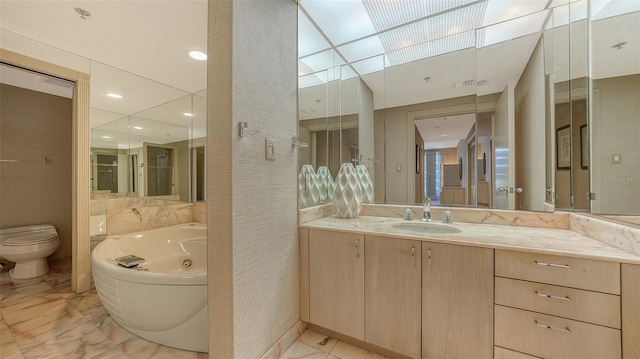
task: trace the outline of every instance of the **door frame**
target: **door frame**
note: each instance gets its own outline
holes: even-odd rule
[[[72,184],[72,267],[71,280],[72,290],[78,293],[88,291],[91,285],[89,226],[91,161],[90,160],[90,75],[20,54],[4,49],[0,49],[0,60],[5,63],[65,79],[75,83],[72,100]]]

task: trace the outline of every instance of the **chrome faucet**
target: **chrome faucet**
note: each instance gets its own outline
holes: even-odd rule
[[[426,197],[423,204],[423,221],[426,222],[430,222],[431,220],[431,201],[430,197]]]

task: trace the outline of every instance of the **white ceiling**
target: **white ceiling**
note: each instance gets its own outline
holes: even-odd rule
[[[207,51],[207,0],[171,1],[146,0],[132,1],[65,1],[57,0],[39,1],[1,0],[0,5],[0,26],[6,30],[79,56],[141,76],[189,93],[200,91],[206,88],[206,63],[191,59],[187,53],[192,50]],[[92,14],[84,20],[74,11],[79,6]]]
[[[417,120],[415,122],[416,127],[422,136],[425,144],[425,150],[434,149],[454,148],[458,146],[459,141],[466,138],[475,124],[476,118],[475,113]]]

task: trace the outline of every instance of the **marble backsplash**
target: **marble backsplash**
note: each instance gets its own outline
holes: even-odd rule
[[[155,206],[160,205],[176,203],[176,201],[164,199],[141,197],[114,196],[112,195],[93,195],[90,201],[90,215],[102,215],[108,210],[131,207]]]
[[[564,212],[557,212],[551,213],[472,208],[448,207],[438,207],[432,207],[432,220],[437,222],[442,221],[443,212],[447,210],[452,212],[454,222],[516,226],[570,230],[577,233],[587,236],[632,254],[640,256],[640,231],[639,227],[585,214]],[[364,204],[359,216],[404,218],[406,208],[412,210],[414,219],[420,219],[422,215],[422,206],[369,204]],[[335,214],[332,203],[323,205],[299,210],[299,225],[304,223]]]
[[[444,211],[451,211],[453,216],[453,221],[470,223],[504,225],[560,229],[569,229],[569,213],[557,213],[515,211],[491,209],[468,208],[452,207],[439,207],[432,207],[432,213],[431,217],[433,221],[442,221]],[[418,219],[422,218],[422,206],[412,205],[398,205],[364,204],[359,216],[390,217],[403,218],[406,209],[411,209],[413,213],[413,218]],[[301,224],[336,213],[334,212],[332,204],[328,204],[299,210],[299,224]]]
[[[633,254],[640,256],[640,228],[634,227],[584,214],[572,213],[570,219],[570,230],[590,237]]]
[[[206,203],[182,203],[151,206],[140,206],[124,208],[110,209],[106,210],[107,231],[107,235],[113,235],[122,234],[164,227],[181,224],[195,222],[206,223]]]

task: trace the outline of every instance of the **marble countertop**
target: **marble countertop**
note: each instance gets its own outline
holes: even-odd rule
[[[458,227],[463,232],[450,234],[424,234],[395,228],[391,225],[403,223],[423,223],[419,220],[407,221],[401,218],[362,216],[350,219],[345,219],[332,215],[301,224],[300,228],[309,228],[377,235],[406,239],[483,247],[498,249],[517,250],[521,251],[614,261],[623,263],[640,264],[640,256],[628,252],[592,238],[569,230],[518,226],[511,226],[455,222],[451,224],[444,224],[438,221],[430,222],[439,225]]]

